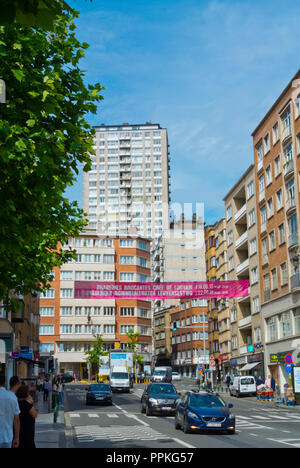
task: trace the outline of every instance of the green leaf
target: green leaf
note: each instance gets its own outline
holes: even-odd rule
[[[25,74],[22,70],[18,70],[12,69],[12,72],[16,79],[20,82],[24,79]]]

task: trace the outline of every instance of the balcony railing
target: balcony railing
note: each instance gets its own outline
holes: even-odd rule
[[[289,234],[288,243],[289,247],[292,247],[297,245],[298,243],[298,232],[294,233],[290,235]]]
[[[294,171],[294,164],[293,160],[290,160],[286,162],[284,166],[284,175],[286,176],[292,172]]]
[[[246,213],[246,204],[244,204],[240,210],[235,214],[234,219],[235,222],[239,221]]]
[[[296,207],[296,201],[295,197],[291,197],[293,198],[288,198],[286,202],[286,211],[288,211],[293,208]]]
[[[299,288],[300,288],[300,272],[297,272],[297,273],[293,275],[290,279],[291,283],[291,289],[293,290]]]
[[[248,326],[251,325],[252,319],[251,315],[248,316],[240,320],[239,321],[239,328],[243,328]]]
[[[282,142],[284,142],[287,138],[291,137],[292,133],[292,129],[291,125],[289,125],[283,129],[282,134]]]
[[[246,242],[247,242],[248,238],[248,231],[247,231],[243,234],[237,239],[235,244],[236,248],[240,247],[242,245]]]
[[[246,260],[242,263],[237,266],[236,270],[237,274],[239,274],[245,271],[249,268],[249,259]]]

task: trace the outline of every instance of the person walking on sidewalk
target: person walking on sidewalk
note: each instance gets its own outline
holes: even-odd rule
[[[20,439],[19,448],[36,448],[35,443],[35,420],[38,415],[38,411],[34,408],[33,404],[33,400],[30,394],[30,389],[27,385],[23,385],[17,390],[17,395],[19,403],[20,411]]]
[[[44,381],[43,386],[43,400],[44,402],[48,400],[49,388],[49,381],[47,377]]]
[[[59,402],[61,407],[63,407],[63,391],[64,393],[62,381],[59,379],[58,378],[57,384],[57,388],[59,396]]]
[[[19,444],[20,422],[19,417],[20,411],[19,407],[18,402],[15,395],[5,389],[5,376],[2,372],[0,375],[0,448],[18,448]]]
[[[231,380],[231,376],[229,372],[228,371],[225,377],[225,382],[227,386],[228,390],[229,389],[231,382],[232,378]]]

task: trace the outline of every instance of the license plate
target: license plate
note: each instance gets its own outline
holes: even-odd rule
[[[222,424],[218,423],[209,423],[208,422],[207,427],[216,427],[217,428],[222,427]]]
[[[104,397],[96,397],[97,400],[104,400]]]
[[[164,411],[169,411],[173,409],[170,407],[162,407],[161,409]]]

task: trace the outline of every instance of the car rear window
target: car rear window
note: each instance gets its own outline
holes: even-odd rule
[[[90,391],[110,391],[110,389],[108,385],[102,384],[93,384],[95,385],[91,385],[90,389],[92,390]]]
[[[218,407],[225,407],[226,403],[219,397],[217,397],[213,395],[204,395],[194,394],[189,397],[189,405],[193,407],[207,407],[211,408]]]
[[[246,378],[242,378],[241,381],[241,385],[251,385],[255,383],[254,379],[253,377],[250,377]]]
[[[151,385],[149,391],[149,393],[154,394],[176,394],[176,390],[174,386],[172,385]]]

